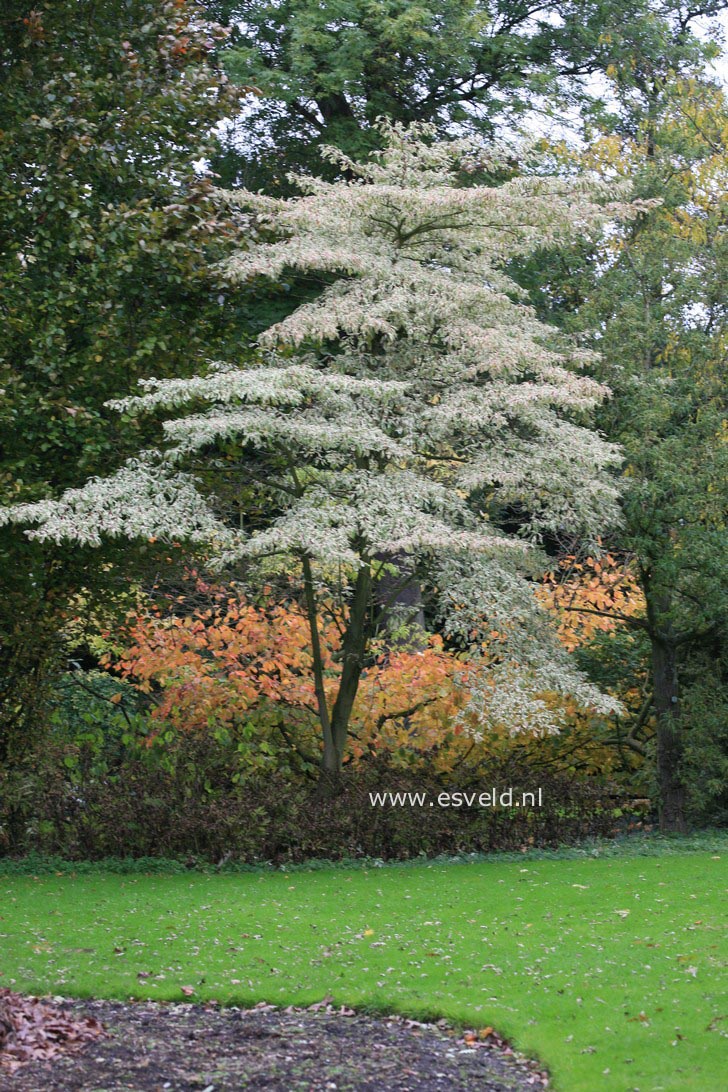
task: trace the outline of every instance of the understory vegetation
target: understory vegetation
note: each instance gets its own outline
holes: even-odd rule
[[[92,654],[103,666],[60,675],[49,709],[49,729],[38,749],[30,748],[23,762],[0,771],[0,851],[12,856],[40,852],[75,860],[158,855],[198,861],[289,862],[313,858],[379,857],[383,859],[554,846],[589,837],[652,829],[657,823],[648,739],[642,744],[614,717],[597,717],[563,697],[549,699],[561,719],[560,730],[549,733],[478,732],[475,717],[458,720],[468,702],[468,662],[456,648],[433,636],[426,645],[376,645],[358,692],[339,792],[321,797],[314,693],[305,616],[295,600],[246,602],[235,586],[212,585],[190,571],[174,590],[139,603],[113,635],[97,622]],[[627,568],[609,557],[583,566],[571,559],[569,580],[551,578],[540,585],[544,602],[557,618],[559,639],[600,671],[635,719],[644,708],[647,671],[644,647],[612,619],[588,613],[592,601],[609,602],[627,617],[640,610],[640,598]],[[695,718],[685,765],[689,815],[698,828],[723,821],[727,789],[720,770],[721,728]],[[510,788],[542,800],[541,806],[430,808],[429,801],[448,791],[472,793]],[[339,632],[332,622],[321,630],[327,675],[336,686]],[[427,793],[428,804],[372,806],[371,793]],[[714,778],[705,780],[706,750],[717,767]]]

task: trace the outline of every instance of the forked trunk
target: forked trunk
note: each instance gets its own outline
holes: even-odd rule
[[[369,638],[368,620],[371,604],[372,577],[369,564],[364,564],[360,569],[355,583],[347,626],[342,645],[342,668],[337,695],[329,719],[328,714],[322,723],[324,744],[320,774],[320,793],[326,796],[335,794],[340,788],[341,773],[348,735],[351,716],[359,685]]]

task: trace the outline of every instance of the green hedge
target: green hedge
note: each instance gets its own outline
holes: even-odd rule
[[[236,861],[284,863],[324,857],[332,860],[361,857],[402,860],[413,856],[513,850],[528,846],[552,846],[615,832],[617,821],[614,800],[603,787],[511,767],[492,767],[453,785],[433,776],[391,769],[374,761],[344,775],[337,795],[323,798],[314,783],[294,783],[276,774],[236,784],[225,779],[200,785],[193,762],[173,772],[139,758],[125,763],[120,773],[79,778],[77,768],[50,761],[45,768],[0,774],[0,855],[12,856],[35,852],[58,855],[74,860],[110,857],[185,856],[215,861],[229,855]],[[436,806],[374,807],[369,800],[370,791],[427,792],[433,803],[440,792],[453,789],[481,791],[492,786],[514,786],[519,792],[543,790],[542,808],[443,808]]]

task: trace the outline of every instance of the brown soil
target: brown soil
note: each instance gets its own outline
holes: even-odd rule
[[[30,1061],[11,1073],[0,1065],[0,1092],[204,1092],[236,1092],[243,1089],[290,1092],[520,1092],[548,1087],[547,1075],[535,1064],[519,1057],[493,1033],[484,1039],[447,1028],[444,1024],[430,1025],[395,1017],[374,1017],[336,1009],[324,1003],[307,1010],[280,1010],[265,1004],[249,1010],[187,1004],[129,1003],[106,1001],[65,1001],[59,1010],[68,1021],[98,1020],[104,1025],[107,1034],[44,1061]]]

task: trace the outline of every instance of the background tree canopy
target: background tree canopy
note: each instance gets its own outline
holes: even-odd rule
[[[210,60],[226,32],[200,21],[193,6],[144,0],[91,6],[81,21],[76,3],[58,2],[37,10],[22,2],[7,3],[0,18],[0,75],[3,117],[0,147],[2,342],[0,349],[0,491],[4,502],[35,498],[78,483],[123,458],[126,442],[103,404],[109,397],[133,390],[139,377],[149,374],[189,374],[200,360],[226,342],[236,316],[220,305],[210,262],[225,251],[225,227],[218,222],[209,199],[210,181],[197,173],[193,164],[213,151],[212,126],[238,109],[240,97]],[[45,678],[70,594],[97,581],[96,566],[81,556],[42,550],[10,531],[0,538],[0,697],[2,701],[1,756],[10,745],[10,734],[23,736],[43,701]]]
[[[417,121],[434,122],[442,133],[466,130],[488,136],[502,126],[515,124],[529,112],[557,118],[568,112],[590,120],[608,109],[598,76],[613,71],[625,91],[639,81],[650,81],[654,69],[676,73],[700,64],[718,48],[699,41],[693,32],[696,19],[720,12],[726,5],[719,0],[693,5],[674,0],[576,0],[546,0],[532,4],[521,0],[447,0],[433,5],[396,0],[346,0],[322,4],[312,0],[289,0],[273,3],[246,0],[213,6],[233,30],[224,65],[233,78],[260,88],[261,98],[235,126],[234,150],[219,164],[226,182],[276,192],[287,189],[286,172],[304,168],[320,174],[319,146],[329,142],[357,159],[377,145],[376,119],[381,115],[406,123]]]

